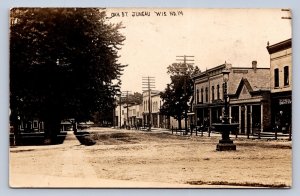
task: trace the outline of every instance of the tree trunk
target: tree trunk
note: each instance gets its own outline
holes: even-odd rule
[[[18,145],[19,141],[19,129],[18,122],[13,122],[13,126],[12,124],[13,128],[13,132],[14,136],[12,145],[14,145],[12,146]]]
[[[74,134],[77,134],[77,124],[75,120],[72,124]]]
[[[178,116],[177,120],[178,118],[178,129],[181,130],[182,129],[181,120],[181,116]]]
[[[45,144],[55,144],[57,140],[57,136],[60,131],[60,120],[55,118],[51,119],[45,120]]]

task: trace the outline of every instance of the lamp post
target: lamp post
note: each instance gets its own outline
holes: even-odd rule
[[[216,129],[222,132],[222,138],[217,145],[216,150],[219,151],[223,151],[236,150],[236,146],[230,138],[229,136],[232,129],[236,129],[237,128],[239,124],[238,123],[234,123],[230,124],[229,119],[229,99],[227,89],[227,83],[229,79],[229,76],[230,70],[226,68],[222,71],[223,75],[223,84],[224,104],[224,112],[222,120],[224,121],[220,124],[220,123],[212,125],[216,127]]]
[[[227,83],[229,79],[229,75],[230,71],[231,70],[225,69],[222,71],[223,77],[223,81],[224,81],[223,85],[224,101],[224,109],[223,124],[229,124],[229,104],[227,89]]]

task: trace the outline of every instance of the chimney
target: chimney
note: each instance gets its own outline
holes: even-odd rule
[[[252,68],[254,71],[255,72],[256,72],[257,66],[257,61],[255,60],[253,61],[252,62]]]

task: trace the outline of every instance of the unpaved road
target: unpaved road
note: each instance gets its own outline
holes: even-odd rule
[[[81,145],[72,132],[68,132],[67,136],[63,144],[50,146],[20,146],[10,148],[10,187],[93,187],[97,188],[106,187],[143,187],[198,188],[235,187],[290,187],[292,183],[292,157],[291,142],[286,140],[250,140],[240,138],[234,139],[237,146],[237,151],[225,152],[219,152],[215,150],[220,136],[181,136],[159,131],[148,132],[128,130],[118,130],[107,128],[93,128],[89,130],[92,138],[98,142],[94,145],[90,146]]]

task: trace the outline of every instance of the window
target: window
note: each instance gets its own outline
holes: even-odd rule
[[[219,101],[220,97],[220,87],[218,83],[217,88],[217,98]]]
[[[284,68],[284,86],[285,86],[289,85],[289,68],[290,67],[286,66]]]
[[[206,95],[205,100],[207,103],[208,101],[208,87],[206,87],[205,90]]]
[[[145,111],[147,111],[148,107],[148,103],[149,102],[145,101]]]
[[[277,68],[275,69],[274,70],[274,87],[279,87],[279,69]]]
[[[203,102],[203,88],[201,88],[201,102]]]
[[[199,102],[199,90],[197,88],[196,101],[198,104]]]
[[[214,94],[215,96],[214,91],[214,86],[212,86],[212,102],[215,98],[215,97]]]
[[[38,121],[34,120],[33,123],[33,128],[38,128]]]
[[[124,115],[124,110],[122,110],[122,115]]]

